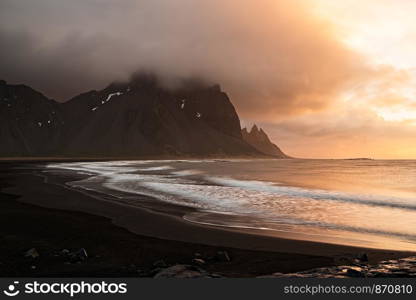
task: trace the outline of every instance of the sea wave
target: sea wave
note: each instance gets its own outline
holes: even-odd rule
[[[239,180],[231,178],[206,176],[205,179],[210,182],[220,185],[227,186],[236,187],[248,190],[272,193],[279,195],[283,195],[289,197],[297,198],[300,197],[326,201],[324,200],[348,202],[365,205],[387,207],[412,210],[416,210],[416,205],[407,202],[410,200],[397,197],[389,196],[355,194],[335,191],[331,191],[316,189],[307,189],[298,187],[277,185],[276,183],[260,181],[246,180]]]
[[[333,190],[315,189],[285,185],[281,183],[262,180],[254,180],[211,175],[212,168],[207,167],[206,163],[219,163],[211,160],[197,161],[138,161],[65,163],[49,164],[48,170],[66,170],[70,172],[83,172],[91,175],[87,178],[67,183],[72,187],[115,195],[122,201],[125,194],[150,196],[164,202],[197,209],[195,213],[184,215],[186,221],[209,225],[266,230],[287,230],[292,232],[307,227],[309,234],[314,234],[314,230],[318,228],[321,232],[340,231],[393,237],[414,242],[416,238],[414,227],[416,204],[409,199],[390,196],[350,193]],[[388,224],[382,221],[390,218],[395,220],[393,224]],[[130,195],[128,201],[132,204]]]

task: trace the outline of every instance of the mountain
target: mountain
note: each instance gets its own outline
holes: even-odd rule
[[[221,91],[220,86],[209,86],[196,82],[190,82],[174,90],[167,89],[160,86],[157,79],[150,75],[136,75],[128,83],[114,83],[100,91],[91,91],[80,95],[70,100],[62,105],[66,122],[66,129],[63,147],[60,151],[67,155],[94,155],[117,156],[157,155],[258,155],[257,151],[245,142],[242,138],[240,130],[240,121],[234,107],[225,93]]]
[[[259,151],[265,154],[280,158],[290,158],[282,152],[280,148],[273,143],[271,141],[265,132],[261,128],[259,129],[255,124],[249,132],[246,128],[242,128],[242,136],[245,141]]]
[[[0,156],[34,156],[49,153],[53,153],[61,140],[64,127],[64,121],[61,112],[61,105],[29,87],[22,85],[9,85],[4,81],[0,81]]]
[[[0,80],[0,157],[33,157],[50,156],[73,157],[137,157],[162,155],[177,156],[258,156],[264,155],[244,140],[241,132],[240,121],[235,109],[229,98],[218,85],[207,85],[195,80],[186,81],[180,88],[170,89],[162,87],[153,75],[134,75],[129,82],[121,83],[113,83],[102,90],[83,93],[63,103],[59,103],[24,85],[10,85]]]

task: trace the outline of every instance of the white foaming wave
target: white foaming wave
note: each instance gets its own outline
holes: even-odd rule
[[[191,183],[185,181],[182,179],[167,175],[134,174],[114,174],[103,183],[103,187],[125,193],[141,195],[152,197],[164,202],[173,204],[202,209],[203,207],[186,199],[178,199],[175,195],[171,195],[158,190],[154,190],[146,187],[146,183],[151,182],[155,183],[156,182],[162,185],[165,184],[177,184],[182,183],[183,185]]]
[[[245,221],[237,223],[227,218],[226,226],[232,227],[237,226],[253,226],[251,219],[259,220],[256,225],[262,229],[275,230],[276,226],[283,224],[295,226],[304,226],[317,227],[330,230],[343,230],[353,232],[364,232],[381,235],[389,235],[404,238],[411,238],[412,231],[407,223],[402,233],[396,232],[390,232],[386,226],[354,227],[331,213],[356,209],[349,204],[341,204],[343,208],[335,208],[318,199],[303,197],[291,197],[270,192],[269,188],[274,186],[270,183],[264,183],[260,181],[244,181],[238,186],[210,185],[205,182],[198,182],[198,178],[177,177],[170,175],[132,174],[118,174],[106,180],[104,186],[111,189],[124,192],[150,196],[165,202],[182,206],[196,208],[200,212],[217,214],[219,213],[249,218]],[[325,212],[325,219],[319,214],[308,213],[317,208]],[[192,221],[217,223],[219,220],[209,220],[198,218]],[[262,187],[263,191],[252,189],[258,185]],[[226,181],[237,185],[233,178]]]
[[[172,175],[179,176],[189,176],[196,175],[204,173],[203,172],[199,170],[183,170],[179,171],[171,172]]]
[[[170,175],[131,174],[112,174],[112,176],[106,179],[102,186],[107,188],[123,192],[152,196],[162,201],[199,209],[235,213],[247,213],[247,208],[242,207],[250,203],[249,192],[242,193],[240,192],[236,193],[236,188],[197,184],[195,181]],[[228,196],[231,194],[235,195],[232,197]]]
[[[168,165],[164,166],[153,167],[141,168],[137,168],[134,170],[139,171],[158,171],[167,170],[174,169],[170,166],[166,166]]]
[[[297,187],[276,185],[276,183],[261,181],[239,180],[231,178],[206,176],[205,179],[206,181],[225,186],[237,187],[248,190],[265,192],[287,197],[298,198],[300,197],[308,199],[337,201],[348,202],[359,204],[378,206],[382,206],[405,209],[416,210],[416,205],[408,204],[408,199],[404,199],[396,197],[392,197],[357,194],[353,194],[341,192],[316,189],[309,189]]]
[[[65,170],[78,171],[102,175],[108,175],[116,173],[120,173],[131,172],[136,169],[128,166],[132,163],[122,161],[119,162],[93,162],[71,163],[60,163],[48,164],[46,167],[49,169],[58,169]]]
[[[182,159],[178,160],[174,160],[174,162],[178,162],[195,163],[212,163],[217,161],[213,159],[188,159],[190,160],[185,159]]]
[[[304,227],[312,229],[319,228],[326,230],[317,235],[326,235],[325,231],[344,231],[358,233],[363,233],[375,235],[399,238],[416,242],[416,235],[413,233],[402,232],[383,229],[371,228],[344,224],[340,224],[309,220],[299,219],[295,217],[263,218],[253,217],[251,216],[240,218],[240,216],[225,218],[221,217],[222,213],[214,212],[191,212],[184,215],[183,219],[191,222],[208,225],[236,228],[257,229],[263,230],[282,231],[292,232],[297,228]],[[300,232],[313,235],[313,232],[301,230]],[[286,230],[287,225],[289,224],[290,230]]]
[[[213,160],[139,160],[135,161],[111,161],[89,162],[80,162],[58,163],[51,163],[45,166],[49,169],[58,169],[76,171],[80,171],[85,172],[89,174],[93,174],[108,175],[118,173],[125,173],[137,171],[156,171],[173,169],[172,167],[167,165],[159,166],[153,166],[145,168],[138,168],[137,165],[144,165],[157,163],[159,164],[183,162],[190,163],[203,163],[216,162]],[[180,170],[176,175],[181,176]],[[185,176],[185,171],[183,173]]]
[[[171,161],[163,161],[145,160],[143,161],[120,161],[98,162],[86,162],[64,163],[60,163],[48,164],[46,168],[53,169],[58,169],[76,171],[84,172],[90,174],[95,174],[99,175],[108,176],[115,174],[126,173],[137,171],[153,171],[168,170],[173,168],[167,165],[141,168],[138,168],[137,165],[145,165],[150,164],[155,162],[162,163],[160,162],[166,163]]]
[[[189,182],[184,179],[178,178],[169,175],[149,174],[126,173],[116,173],[118,174],[113,174],[106,179],[105,184],[113,184],[118,185],[116,184],[132,183],[136,183],[140,184],[144,182],[152,182],[173,183],[180,183],[178,182],[187,183]]]
[[[220,226],[247,228],[255,228],[265,230],[279,230],[281,224],[289,226],[308,226],[312,228],[322,228],[328,230],[340,230],[354,232],[364,232],[372,234],[397,236],[402,239],[416,239],[406,222],[402,233],[390,232],[388,226],[374,226],[370,223],[363,228],[359,226],[355,227],[353,222],[346,223],[333,212],[353,210],[362,210],[363,207],[354,204],[360,204],[411,209],[416,209],[411,203],[400,203],[401,199],[384,198],[364,195],[280,185],[272,182],[253,180],[243,180],[225,177],[200,175],[201,171],[191,169],[199,166],[191,167],[187,170],[174,170],[157,174],[147,172],[173,169],[168,161],[120,161],[116,162],[94,162],[49,164],[47,168],[83,172],[93,175],[87,179],[68,184],[73,187],[102,192],[117,197],[122,201],[134,198],[124,193],[150,196],[165,202],[183,206],[195,208],[200,212],[231,215],[219,221],[215,219],[185,216],[188,221]],[[246,216],[248,220],[243,219],[239,222],[234,222],[232,216]],[[313,209],[325,213],[321,214],[309,214]],[[410,215],[413,211],[399,211]],[[257,222],[248,221],[252,218],[260,221]],[[334,207],[342,206],[344,209],[335,209]],[[197,161],[183,161],[187,162],[199,162]]]
[[[176,199],[186,199],[191,206],[202,209],[223,212],[229,212],[241,214],[255,213],[256,209],[252,207],[249,209],[251,201],[247,193],[236,192],[236,189],[232,187],[221,187],[209,185],[191,184],[165,183],[159,182],[142,182],[141,186],[154,191],[158,191],[170,195],[174,195]]]
[[[395,197],[387,197],[370,195],[354,194],[316,189],[309,189],[298,187],[277,185],[276,183],[252,180],[240,180],[232,178],[209,176],[203,178],[208,182],[221,186],[238,188],[242,190],[259,192],[276,195],[280,197],[303,198],[305,199],[337,201],[354,203],[364,205],[380,206],[398,208],[412,210],[416,210],[416,204],[409,203],[408,199],[402,199]],[[174,160],[164,160],[162,161],[148,160],[142,161],[127,161],[93,162],[59,163],[50,164],[46,167],[82,172],[110,177],[117,175],[139,171],[159,171],[172,169],[172,167],[167,165],[157,166],[151,166],[143,168],[138,168],[138,165],[144,165],[153,163],[170,162]],[[200,174],[201,172],[197,170],[182,170],[180,171],[171,172],[171,176],[183,177]],[[198,191],[193,191],[195,195],[173,195],[189,198],[198,198],[199,201]],[[213,160],[182,160],[185,162],[213,162]],[[147,187],[156,189],[156,186],[150,187],[151,184],[146,183]],[[160,179],[156,179],[154,182],[158,183]],[[210,197],[214,197],[213,193],[210,193]],[[146,181],[143,177],[140,180]]]
[[[234,228],[257,229],[263,230],[282,231],[287,231],[282,229],[287,225],[291,225],[294,227],[287,232],[293,232],[293,229],[300,227],[321,228],[326,230],[343,231],[359,233],[365,233],[383,236],[393,237],[416,241],[416,235],[414,234],[402,232],[386,230],[339,224],[333,224],[325,222],[314,221],[294,218],[296,217],[289,218],[285,217],[270,219],[265,218],[247,217],[242,220],[230,218],[218,218],[217,216],[223,213],[213,212],[212,214],[205,212],[194,212],[186,214],[183,218],[188,221],[206,225],[227,227]],[[322,231],[319,235],[323,235]]]

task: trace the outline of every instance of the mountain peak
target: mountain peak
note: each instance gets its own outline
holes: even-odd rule
[[[259,130],[256,124],[254,124],[251,129],[250,133],[257,133]]]
[[[288,156],[281,151],[280,148],[273,144],[263,129],[254,124],[249,132],[246,128],[243,128],[241,132],[244,140],[259,151],[265,154],[281,158],[288,158]]]
[[[213,84],[197,77],[192,77],[173,80],[167,80],[160,77],[153,73],[145,72],[137,72],[130,76],[129,80],[123,81],[116,81],[107,86],[104,90],[108,91],[120,89],[136,90],[156,90],[173,93],[187,93],[199,91],[209,91],[213,93],[222,93],[221,86],[218,84]]]

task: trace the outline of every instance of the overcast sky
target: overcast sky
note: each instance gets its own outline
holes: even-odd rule
[[[180,77],[197,76],[220,84],[230,96],[245,124],[259,123],[289,155],[308,157],[343,157],[366,156],[385,158],[416,158],[415,136],[416,112],[415,94],[416,46],[412,12],[416,11],[415,1],[403,0],[344,0],[198,0],[126,0],[122,1],[110,0],[0,0],[0,77],[11,83],[24,83],[39,90],[49,97],[62,101],[87,90],[100,88],[117,79],[124,79],[137,70],[151,70],[168,80]]]

